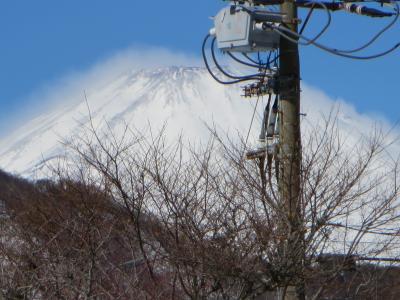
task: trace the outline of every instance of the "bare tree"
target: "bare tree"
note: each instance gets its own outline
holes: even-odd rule
[[[13,196],[6,198],[8,218],[3,220],[1,247],[0,251],[2,264],[1,288],[6,299],[112,299],[116,298],[130,299],[134,297],[151,298],[153,292],[147,282],[147,270],[140,264],[141,258],[138,248],[131,240],[132,227],[125,212],[111,201],[106,192],[85,181],[78,182],[68,179],[63,172],[63,179],[57,182],[45,181],[35,183],[28,192],[13,190]]]
[[[393,248],[396,244],[398,215],[397,205],[399,190],[397,182],[398,163],[385,161],[385,136],[377,131],[370,138],[362,138],[354,149],[347,149],[339,134],[334,120],[328,119],[325,125],[310,134],[304,150],[301,176],[302,190],[299,209],[303,224],[301,234],[287,229],[292,226],[288,211],[280,197],[278,185],[280,161],[279,152],[274,157],[250,162],[243,160],[244,143],[224,142],[216,133],[213,140],[206,147],[195,149],[185,146],[182,140],[173,145],[167,143],[162,133],[149,139],[134,133],[132,143],[125,143],[129,130],[119,140],[112,134],[105,139],[93,130],[91,139],[81,140],[75,147],[81,158],[95,170],[110,190],[115,202],[122,203],[136,226],[138,241],[149,272],[154,275],[158,269],[166,269],[173,277],[172,290],[178,289],[192,299],[211,298],[249,298],[277,288],[285,289],[293,280],[301,280],[311,285],[312,281],[324,277],[313,297],[317,299],[332,280],[348,269],[349,261],[367,257],[372,258],[384,255],[396,255]],[[326,269],[315,267],[324,262],[324,257],[334,255],[335,261],[334,268]],[[303,268],[293,264],[300,260],[293,258],[303,253]],[[145,228],[141,225],[144,219],[151,219],[152,225]],[[297,247],[288,247],[288,242],[295,243]]]
[[[278,150],[275,154],[252,161],[243,160],[245,143],[230,141],[214,132],[213,138],[207,145],[192,147],[180,139],[174,143],[168,142],[162,131],[155,135],[150,130],[147,135],[126,128],[123,134],[118,136],[110,132],[98,132],[94,127],[69,145],[74,151],[76,164],[55,183],[36,184],[37,200],[22,209],[14,209],[8,231],[18,239],[2,242],[2,253],[6,268],[13,268],[15,276],[7,282],[18,282],[19,289],[29,287],[27,298],[82,298],[207,299],[264,299],[278,290],[284,294],[287,287],[300,280],[304,287],[303,294],[309,299],[340,297],[364,297],[372,293],[387,293],[375,286],[379,278],[392,278],[399,270],[360,262],[388,257],[392,259],[398,255],[399,188],[397,184],[398,162],[386,160],[386,137],[377,131],[370,138],[362,138],[351,150],[341,138],[334,120],[328,119],[324,126],[315,129],[306,140],[302,160],[300,205],[301,233],[289,229],[293,225],[279,190],[280,155]]]

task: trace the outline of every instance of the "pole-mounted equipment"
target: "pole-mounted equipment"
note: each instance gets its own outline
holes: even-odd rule
[[[379,1],[363,0],[317,1],[297,0],[293,2],[295,7],[309,9],[309,13],[299,33],[291,30],[288,25],[293,22],[300,24],[302,20],[290,18],[284,12],[278,11],[275,7],[283,4],[286,0],[251,0],[235,1],[231,0],[229,5],[221,9],[214,18],[214,26],[204,40],[202,52],[207,69],[215,80],[222,84],[243,84],[243,97],[260,97],[275,94],[277,98],[276,105],[279,111],[279,95],[290,83],[288,76],[281,76],[279,64],[279,50],[282,39],[305,46],[311,45],[335,55],[356,59],[371,59],[385,55],[400,47],[400,42],[387,50],[371,55],[364,56],[355,54],[371,46],[380,36],[395,24],[399,17],[399,10],[398,1],[383,0]],[[326,31],[331,23],[331,13],[336,11],[345,11],[356,14],[373,17],[394,17],[392,21],[365,44],[354,49],[339,50],[319,43],[319,39]],[[246,157],[252,159],[268,154],[267,148],[271,149],[276,147],[266,144],[267,138],[264,134],[264,124],[276,124],[271,139],[271,132],[269,139],[274,141],[274,145],[279,142],[279,130],[278,113],[273,113],[273,109],[266,107],[263,114],[258,148],[247,153]],[[311,16],[315,9],[326,11],[329,21],[315,37],[309,37],[302,34]],[[217,49],[235,62],[252,70],[251,74],[233,74],[220,64]],[[207,42],[211,39],[211,64],[206,52]],[[381,10],[383,5],[390,6],[388,10]],[[373,5],[370,7],[364,4]]]

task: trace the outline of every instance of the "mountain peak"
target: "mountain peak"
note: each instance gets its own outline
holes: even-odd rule
[[[160,68],[132,70],[119,76],[98,88],[87,91],[87,100],[71,103],[70,97],[57,94],[59,103],[68,104],[37,117],[0,142],[0,169],[26,176],[30,176],[43,167],[42,162],[54,160],[65,154],[65,148],[61,142],[80,136],[92,123],[99,132],[110,130],[118,134],[121,124],[126,124],[138,130],[151,126],[153,132],[161,128],[167,123],[166,136],[171,139],[182,133],[191,140],[207,140],[210,134],[205,124],[213,126],[224,132],[246,135],[249,129],[250,121],[257,102],[258,104],[256,117],[251,128],[250,143],[256,143],[263,108],[266,104],[266,97],[255,100],[241,97],[242,91],[240,85],[221,85],[215,82],[204,68],[171,66]],[[324,115],[329,116],[335,103],[323,93],[302,84],[302,112],[308,114],[303,123],[316,125]],[[368,131],[376,125],[375,121],[364,115],[359,114],[350,106],[342,101],[341,110],[347,114],[337,114],[339,129],[355,141],[360,133],[368,135]]]
[[[221,120],[223,127],[240,126],[240,120],[244,120],[242,113],[252,108],[241,100],[239,88],[232,87],[229,89],[214,82],[210,77],[205,69],[196,67],[183,67],[173,66],[153,69],[132,70],[107,83],[100,89],[87,92],[87,103],[83,98],[81,102],[71,104],[44,114],[28,122],[21,128],[0,143],[0,167],[8,171],[25,175],[30,175],[37,167],[40,162],[59,157],[64,153],[61,141],[75,137],[89,125],[90,115],[93,123],[100,129],[110,125],[112,130],[118,130],[118,126],[122,121],[136,128],[147,127],[148,123],[155,129],[160,128],[166,121],[170,129],[168,134],[173,136],[182,132],[189,136],[197,137],[204,136],[205,128],[204,122],[212,123],[216,120]],[[62,103],[65,99],[60,95],[58,100]]]

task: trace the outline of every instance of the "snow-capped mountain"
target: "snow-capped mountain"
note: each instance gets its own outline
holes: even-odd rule
[[[67,106],[45,114],[29,122],[0,143],[0,167],[8,171],[23,174],[28,174],[46,160],[54,158],[63,153],[63,147],[62,142],[81,132],[88,124],[90,115],[93,123],[97,126],[110,126],[113,130],[123,121],[137,128],[150,125],[155,129],[160,128],[166,121],[168,134],[181,133],[188,136],[199,137],[206,135],[206,129],[205,122],[210,124],[214,120],[218,124],[225,127],[244,128],[248,121],[252,109],[250,103],[240,97],[241,92],[239,87],[229,89],[214,82],[203,69],[195,68],[186,68],[170,67],[158,69],[133,71],[122,75],[99,90],[87,94],[87,102],[83,95],[80,103]]]
[[[224,131],[239,132],[246,135],[257,99],[246,99],[241,97],[241,86],[225,86],[217,84],[209,75],[205,69],[195,68],[168,67],[147,70],[134,70],[121,75],[99,89],[87,93],[87,102],[82,92],[82,100],[77,103],[66,105],[32,120],[5,139],[0,142],[0,168],[10,172],[28,175],[41,166],[42,162],[59,156],[64,153],[63,141],[80,134],[91,121],[98,130],[107,125],[113,130],[118,130],[118,124],[125,123],[136,128],[141,128],[149,125],[156,130],[167,122],[167,134],[170,136],[182,134],[192,139],[206,139],[209,134],[205,124],[213,124]],[[316,122],[321,116],[321,112],[328,114],[334,102],[321,92],[303,85],[302,106],[308,122]],[[346,111],[346,115],[339,114],[339,127],[348,132],[353,132],[354,129],[363,131],[373,123],[370,118],[358,114],[352,108],[343,103],[342,111]],[[257,117],[251,140],[255,142]],[[261,114],[263,103],[259,103],[258,110]]]

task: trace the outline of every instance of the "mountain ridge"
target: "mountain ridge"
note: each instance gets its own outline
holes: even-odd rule
[[[57,155],[62,152],[61,141],[77,134],[90,120],[97,126],[107,120],[107,126],[116,127],[121,121],[139,126],[149,122],[158,127],[170,118],[170,126],[178,128],[180,124],[173,120],[183,118],[185,125],[180,127],[191,127],[188,120],[198,117],[207,117],[205,112],[209,110],[212,116],[212,99],[220,102],[222,97],[227,104],[233,98],[241,98],[232,91],[226,91],[210,79],[204,69],[193,67],[186,68],[180,67],[168,67],[149,70],[134,71],[123,74],[99,90],[87,94],[87,100],[82,100],[79,104],[68,105],[62,109],[49,112],[30,121],[0,143],[2,151],[0,153],[0,167],[11,172],[21,174],[27,174],[41,161]],[[195,123],[194,127],[199,125],[198,119]]]
[[[150,124],[156,130],[168,124],[166,134],[172,137],[182,133],[192,139],[206,139],[210,136],[205,124],[212,124],[220,128],[225,132],[233,131],[242,135],[247,135],[256,99],[243,99],[241,85],[227,86],[218,84],[209,75],[205,69],[198,67],[183,67],[171,66],[159,68],[132,70],[121,74],[100,88],[87,91],[87,100],[83,95],[81,101],[63,103],[62,94],[60,101],[63,105],[31,120],[8,137],[0,141],[0,167],[9,172],[31,177],[34,170],[40,167],[42,161],[47,161],[65,154],[62,142],[80,134],[85,127],[92,125],[100,130],[106,126],[116,131],[122,123],[140,129]],[[320,92],[303,83],[302,104],[302,112],[307,113],[306,123],[316,124],[321,120],[321,116],[330,114],[336,102]],[[352,107],[342,102],[342,109],[337,113],[340,129],[354,138],[354,130],[364,133],[373,126],[374,120],[366,116],[358,114]],[[265,97],[259,100],[255,123],[252,128],[250,142],[256,143],[259,119],[266,101]]]

